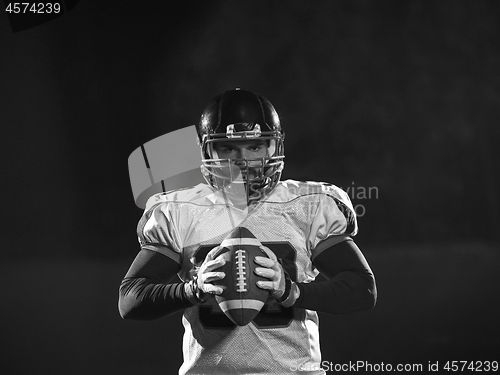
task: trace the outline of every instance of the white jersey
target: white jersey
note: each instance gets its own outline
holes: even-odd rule
[[[142,248],[162,253],[180,264],[179,278],[188,282],[209,251],[220,244],[233,229],[239,226],[247,227],[261,243],[275,252],[292,279],[299,283],[310,283],[319,274],[311,262],[321,252],[357,233],[357,225],[354,211],[348,195],[336,186],[323,183],[288,180],[278,183],[273,192],[257,203],[247,207],[236,207],[220,192],[203,183],[188,189],[158,194],[150,198],[144,214],[138,226],[139,241]],[[252,322],[245,326],[237,326],[228,319],[212,298],[212,302],[185,309],[183,317],[184,333],[183,346],[184,361],[179,374],[288,374],[295,370],[295,374],[324,374],[320,367],[321,360],[319,344],[318,317],[315,311],[297,308],[285,308],[270,299]]]

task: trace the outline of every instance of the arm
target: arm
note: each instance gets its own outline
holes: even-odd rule
[[[180,265],[168,257],[156,252],[148,250],[141,250],[138,254],[121,283],[119,290],[119,301],[118,306],[121,317],[125,319],[150,320],[160,318],[194,305],[196,300],[190,290],[190,284],[181,282],[175,283],[169,283],[176,275]]]
[[[256,273],[269,279],[269,281],[257,281],[257,286],[270,291],[272,296],[281,304],[286,307],[298,307],[328,313],[344,313],[373,308],[376,302],[377,291],[373,274],[362,253],[352,240],[348,239],[333,246],[323,251],[313,260],[313,265],[329,280],[309,283],[294,283],[288,276],[270,249],[263,249],[268,254],[268,258],[256,257],[254,262],[266,268],[256,268]]]
[[[314,266],[329,280],[296,285],[301,292],[293,306],[329,313],[345,313],[374,308],[377,297],[377,291],[374,276],[366,260],[354,241],[349,239],[321,252],[313,261]]]
[[[218,253],[218,247],[214,247],[207,255],[191,281],[187,282],[170,283],[177,273],[180,265],[171,258],[151,250],[142,249],[137,256],[121,283],[119,293],[119,312],[123,319],[151,320],[163,317],[192,306],[201,304],[218,294],[222,293],[222,287],[212,284],[213,281],[219,280],[225,277],[224,272],[214,271],[224,265],[225,261],[222,257],[214,259],[214,255]]]

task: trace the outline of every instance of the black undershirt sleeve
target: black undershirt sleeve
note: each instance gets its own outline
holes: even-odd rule
[[[193,306],[185,291],[185,282],[169,283],[176,275],[179,266],[176,262],[161,254],[147,250],[141,250],[121,283],[119,290],[119,307],[120,315],[125,319],[148,320],[158,319],[189,307]]]
[[[377,293],[374,275],[362,253],[352,240],[347,240],[325,250],[314,259],[313,264],[327,280],[308,283],[297,284],[301,294],[293,306],[328,313],[346,313],[373,308],[376,302]]]
[[[297,284],[300,290],[300,295],[293,307],[306,308],[320,312],[333,313],[346,313],[371,308],[375,305],[377,293],[374,276],[364,257],[353,241],[348,240],[340,243],[331,248],[325,250],[315,258],[313,263],[317,268],[328,280],[324,281],[317,281],[306,284]],[[169,258],[153,251],[141,250],[121,283],[119,291],[119,312],[124,319],[151,320],[163,317],[194,305],[185,293],[184,282],[171,283],[178,270],[178,264]]]

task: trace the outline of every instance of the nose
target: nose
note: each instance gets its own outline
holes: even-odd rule
[[[246,163],[243,156],[238,155],[238,159],[235,162],[236,165],[241,168],[241,167],[245,168],[247,163]]]
[[[252,156],[251,155],[250,151],[247,150],[243,148],[244,149],[238,149],[236,155],[237,159],[248,159]],[[238,165],[242,165],[246,163],[242,160],[240,160],[236,162]]]
[[[248,159],[250,156],[251,152],[244,147],[240,147],[242,148],[238,148],[236,154],[237,158],[242,159]]]

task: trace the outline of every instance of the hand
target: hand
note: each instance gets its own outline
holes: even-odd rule
[[[196,270],[196,281],[195,285],[198,289],[200,291],[205,294],[216,295],[220,295],[223,291],[223,287],[212,284],[213,281],[220,280],[225,277],[225,273],[220,271],[214,272],[214,270],[218,268],[223,266],[226,262],[224,258],[220,257],[214,258],[215,253],[220,249],[220,246],[217,246],[208,253],[200,267]],[[194,263],[194,258],[190,261]],[[200,295],[197,293],[198,297]]]
[[[263,289],[269,290],[272,296],[277,300],[281,298],[285,292],[286,284],[285,273],[274,252],[265,246],[261,246],[261,249],[267,254],[268,258],[261,256],[255,257],[254,261],[259,265],[266,268],[259,267],[255,269],[255,273],[260,276],[267,278],[270,281],[257,281],[257,286]]]

